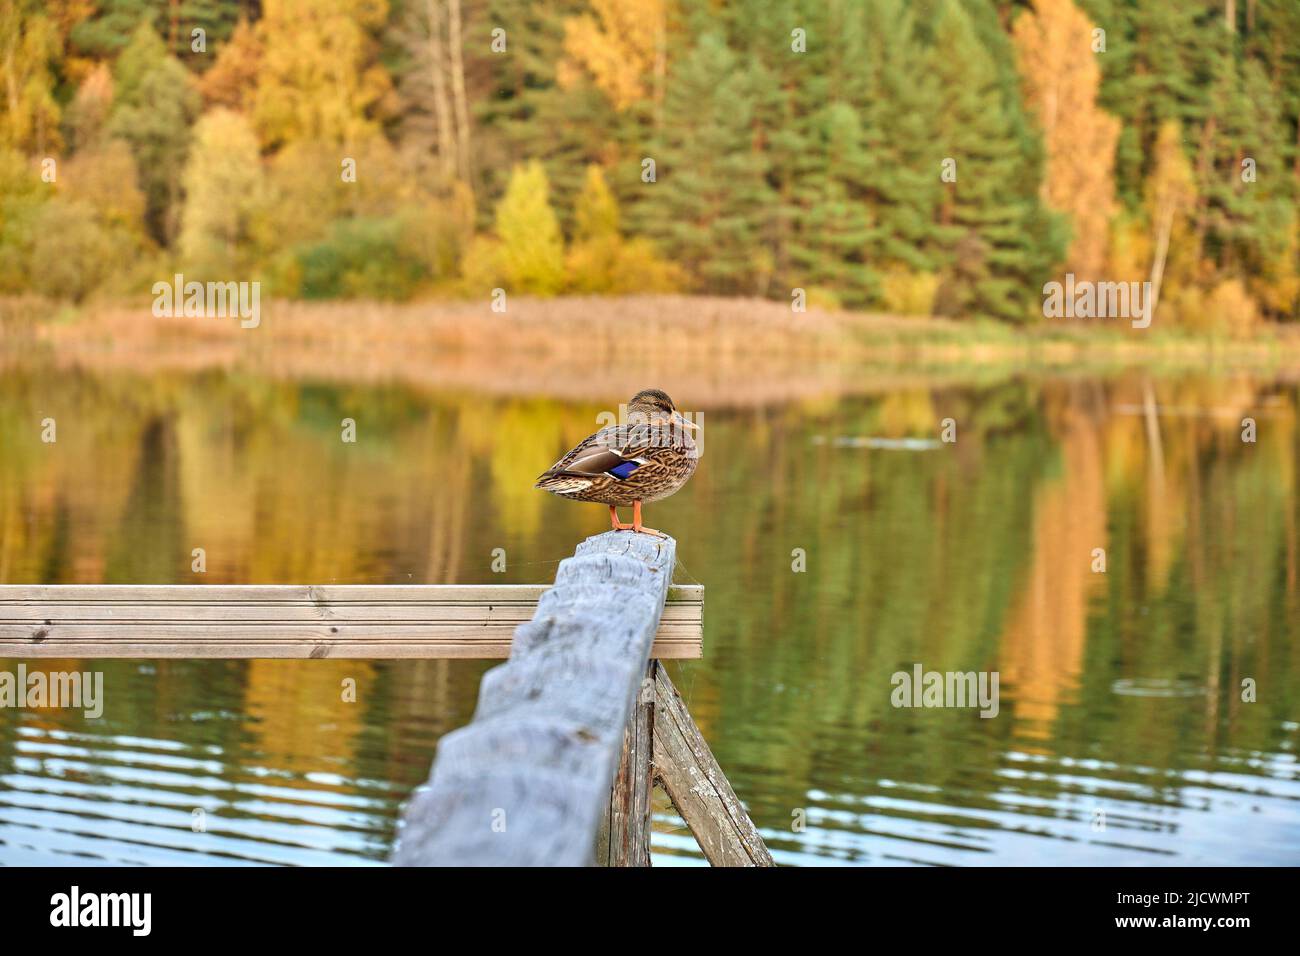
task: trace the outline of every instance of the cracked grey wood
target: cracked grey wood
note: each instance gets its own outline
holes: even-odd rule
[[[663,666],[655,669],[655,702],[652,734],[654,775],[691,831],[707,860],[714,866],[771,866],[775,865],[756,827],[730,785]]]
[[[598,824],[607,807],[627,721],[643,679],[676,559],[674,539],[626,532],[610,532],[587,539],[558,569],[555,585],[540,598],[534,618],[517,629],[510,660],[485,674],[472,723],[441,738],[429,782],[417,790],[405,811],[392,861],[399,865],[591,865]]]
[[[505,658],[516,627],[534,616],[543,585],[0,585],[0,657],[139,658]],[[652,651],[657,658],[700,657],[702,636],[702,587],[672,587]]]
[[[615,867],[650,867],[651,835],[651,796],[653,788],[652,735],[655,686],[653,676],[658,664],[652,660],[642,681],[636,704],[625,725],[621,753],[606,812],[603,814],[596,858],[599,865]]]

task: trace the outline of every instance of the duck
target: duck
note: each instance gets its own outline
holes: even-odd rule
[[[661,389],[645,389],[637,392],[627,404],[626,422],[607,426],[584,439],[539,476],[534,487],[573,501],[601,503],[609,507],[612,529],[666,537],[663,532],[644,526],[642,504],[661,500],[679,491],[692,476],[698,463],[699,447],[690,433],[700,426],[682,416],[670,397]],[[620,522],[618,508],[631,505],[634,514],[631,524]]]

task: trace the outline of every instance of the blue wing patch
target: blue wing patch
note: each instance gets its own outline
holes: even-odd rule
[[[627,479],[641,464],[638,462],[629,460],[621,463],[613,468],[608,469],[607,473],[621,480]]]

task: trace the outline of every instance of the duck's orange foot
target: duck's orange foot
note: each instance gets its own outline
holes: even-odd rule
[[[622,523],[618,520],[618,516],[616,506],[610,505],[609,507],[611,520],[612,530],[618,531],[625,530],[633,530],[634,526],[631,524]]]
[[[631,527],[634,532],[647,534],[660,537],[667,537],[666,534],[658,530],[646,527],[642,524],[641,511],[641,502],[637,500],[634,504],[634,515]]]

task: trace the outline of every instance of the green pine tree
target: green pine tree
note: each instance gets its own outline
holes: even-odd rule
[[[198,114],[199,98],[189,74],[176,58],[167,53],[164,43],[148,23],[141,23],[116,63],[114,104],[108,130],[130,145],[141,175],[141,184],[146,196],[146,222],[153,237],[161,243],[170,243],[177,233],[182,174],[188,152],[191,127]]]
[[[768,236],[772,212],[772,191],[766,179],[767,159],[754,143],[756,73],[715,33],[707,33],[684,55],[670,78],[665,105],[665,119],[660,145],[653,150],[656,181],[642,183],[644,199],[636,211],[641,225],[671,258],[691,272],[698,290],[721,294],[766,294],[774,260]]]
[[[948,0],[938,12],[928,66],[941,91],[934,119],[932,169],[938,180],[943,160],[955,160],[957,181],[943,184],[945,192],[938,209],[932,249],[945,274],[935,306],[937,313],[955,316],[989,316],[1018,322],[1029,319],[1049,270],[1064,255],[1064,230],[1060,220],[1046,209],[1038,196],[1042,178],[1041,144],[1029,133],[1014,87],[1009,88],[992,51],[981,40],[982,29],[959,0]]]
[[[565,19],[591,11],[587,0],[559,0],[541,6],[528,0],[489,0],[486,16],[474,19],[466,49],[466,71],[488,72],[496,78],[491,93],[478,107],[480,134],[476,134],[476,151],[482,156],[482,183],[487,197],[499,198],[507,188],[513,161],[520,156],[538,160],[544,165],[564,232],[572,233],[571,212],[582,189],[587,165],[608,163],[611,151],[644,140],[632,131],[642,128],[643,115],[619,113],[601,91],[585,80],[565,90],[557,81],[557,66],[564,58]],[[491,52],[492,29],[504,29],[505,53]],[[621,199],[623,184],[617,181],[611,184]]]
[[[220,43],[229,38],[240,15],[244,13],[246,5],[238,0],[103,0],[93,5],[93,12],[74,26],[69,37],[73,47],[81,53],[102,59],[115,57],[129,45],[136,30],[142,22],[147,22],[163,40],[169,52],[195,71],[203,72],[215,61],[216,50]],[[192,31],[197,28],[204,30],[205,52],[197,52],[193,49],[194,39]]]

